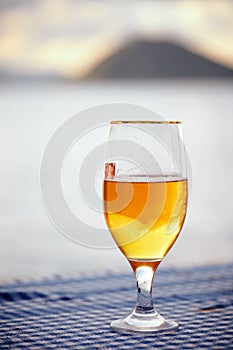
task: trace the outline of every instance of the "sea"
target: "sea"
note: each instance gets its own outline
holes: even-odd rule
[[[61,274],[88,272],[96,273],[103,270],[130,271],[129,264],[104,229],[103,238],[99,233],[100,220],[92,213],[95,209],[82,210],[85,206],[85,198],[77,197],[77,206],[75,207],[75,196],[77,188],[72,192],[74,181],[78,185],[79,178],[74,166],[76,154],[80,162],[80,153],[84,160],[91,150],[87,145],[83,144],[79,151],[70,157],[66,154],[67,163],[64,167],[67,173],[64,180],[63,193],[67,206],[71,203],[73,215],[81,215],[82,226],[73,224],[73,233],[69,234],[69,225],[62,229],[59,219],[63,217],[63,212],[60,207],[60,218],[54,219],[44,200],[40,177],[45,152],[57,131],[62,129],[63,125],[67,125],[73,116],[80,116],[80,126],[85,124],[85,110],[99,106],[117,103],[138,106],[169,120],[177,119],[183,122],[184,141],[190,163],[188,176],[190,185],[188,210],[185,224],[177,241],[162,263],[160,268],[175,268],[205,264],[219,264],[233,261],[233,180],[233,79],[188,79],[182,80],[128,81],[82,82],[78,83],[58,82],[6,82],[0,84],[0,116],[1,120],[0,141],[1,164],[0,185],[1,189],[0,206],[1,210],[0,223],[0,280],[23,277],[37,277]],[[102,130],[91,138],[92,144],[100,144],[104,134]],[[50,204],[52,210],[56,210],[59,205],[54,194]],[[97,114],[93,125],[103,124],[102,116]],[[84,196],[98,186],[98,180],[96,186],[84,187]],[[116,115],[111,115],[109,119],[123,119],[116,108]],[[47,165],[53,167],[53,157]],[[86,178],[91,179],[93,173],[88,173]],[[84,228],[90,224],[90,232]],[[56,149],[53,156],[55,165]],[[65,137],[61,136],[61,144]],[[49,186],[45,191],[51,191]],[[101,191],[97,189],[99,197]]]

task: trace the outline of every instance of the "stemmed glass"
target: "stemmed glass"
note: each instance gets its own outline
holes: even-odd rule
[[[182,138],[181,121],[163,121],[110,121],[107,146],[107,153],[105,167],[104,192],[104,209],[106,222],[112,236],[121,251],[128,260],[134,272],[137,283],[137,300],[136,305],[132,313],[124,319],[120,319],[112,322],[111,327],[115,330],[121,332],[169,332],[178,328],[178,324],[173,321],[164,319],[153,307],[152,292],[152,284],[155,271],[178,237],[185,219],[187,203],[187,180],[185,154]]]

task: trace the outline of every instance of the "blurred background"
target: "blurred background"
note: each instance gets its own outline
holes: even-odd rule
[[[187,219],[179,239],[163,263],[169,267],[222,263],[233,260],[233,247],[232,230],[233,224],[232,207],[233,185],[232,181],[233,79],[233,2],[229,0],[145,0],[141,1],[131,0],[0,0],[0,107],[1,129],[0,134],[1,166],[0,185],[1,189],[0,248],[0,279],[24,276],[46,276],[51,274],[101,270],[107,268],[128,270],[127,262],[117,249],[97,250],[83,247],[65,238],[51,223],[45,211],[41,200],[39,179],[40,165],[44,150],[55,130],[66,120],[83,109],[104,103],[119,102],[137,104],[153,110],[167,119],[181,119],[183,123],[186,147],[192,164],[192,191]]]

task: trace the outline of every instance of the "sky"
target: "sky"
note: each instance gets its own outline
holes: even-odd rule
[[[109,56],[131,41],[140,39],[149,40],[165,40],[174,41],[214,61],[233,68],[233,0],[154,0],[137,1],[133,0],[46,0],[10,0],[6,1],[0,0],[0,71],[15,74],[42,76],[53,75],[69,78],[82,78]]]

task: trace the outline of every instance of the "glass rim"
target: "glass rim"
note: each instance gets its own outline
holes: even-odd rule
[[[166,120],[113,120],[108,123],[113,124],[182,124],[182,122],[177,120],[168,121]]]

